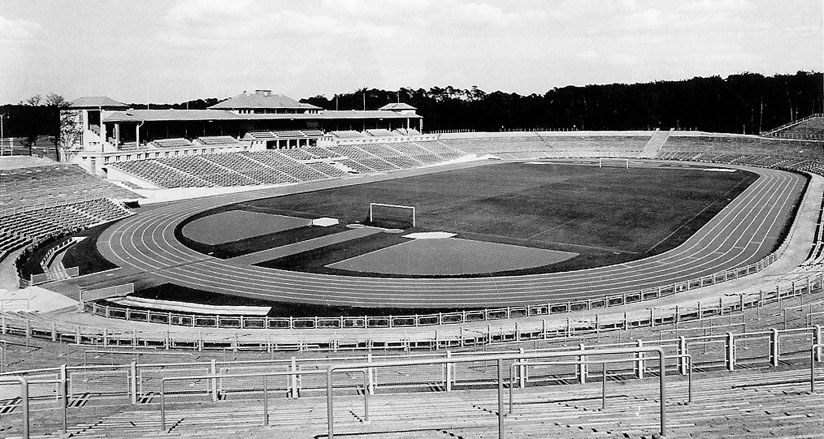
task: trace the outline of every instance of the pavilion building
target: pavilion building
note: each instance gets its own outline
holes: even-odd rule
[[[108,97],[83,97],[73,101],[68,109],[73,130],[78,134],[64,153],[70,160],[80,162],[93,173],[99,165],[113,161],[137,160],[181,155],[249,150],[309,147],[355,136],[388,138],[422,134],[424,120],[411,105],[400,103],[386,105],[376,110],[327,110],[261,88],[253,93],[242,93],[205,109],[192,110],[170,109],[133,109],[122,103]]]

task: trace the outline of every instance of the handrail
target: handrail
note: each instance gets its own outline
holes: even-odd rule
[[[165,396],[165,383],[169,381],[186,381],[206,379],[213,380],[228,378],[246,378],[263,377],[263,382],[264,426],[268,424],[268,401],[267,397],[268,393],[266,377],[273,376],[288,376],[315,375],[326,374],[326,370],[311,370],[305,371],[293,370],[289,371],[259,373],[237,374],[226,375],[224,374],[210,374],[191,376],[165,377],[161,379],[160,388],[160,395],[161,399],[160,406],[160,427],[161,431],[166,431]],[[364,421],[368,423],[368,402],[369,392],[368,373],[367,369],[353,369],[353,371],[364,373],[364,389],[363,393],[364,397],[364,408],[365,412]]]
[[[61,409],[62,415],[61,417],[62,433],[66,435],[68,428],[67,420],[68,416],[68,381],[66,371],[66,365],[62,365],[60,369],[61,371],[60,378],[54,379],[37,379],[28,381],[28,385],[37,384],[60,384],[59,392],[59,396],[61,403]]]
[[[544,324],[541,330],[533,329],[523,333],[515,322],[515,333],[510,329],[504,332],[481,331],[468,329],[453,337],[438,337],[413,341],[418,345],[422,343],[431,345],[435,343],[446,347],[459,344],[463,347],[465,340],[475,344],[494,344],[496,337],[502,341],[513,336],[519,340],[521,335],[531,338],[545,338],[556,335],[588,334],[602,330],[607,331],[620,328],[648,326],[653,324],[649,317],[642,313],[625,314],[622,319],[619,314],[608,315],[606,319],[599,314],[582,321],[568,322],[565,330],[562,324],[554,323],[551,329]],[[795,288],[790,291],[781,291],[780,297],[775,289],[764,291],[737,294],[737,298],[731,298],[725,304],[723,296],[720,301],[707,302],[702,308],[700,300],[697,307],[676,305],[659,308],[653,308],[656,321],[681,322],[701,320],[705,314],[715,314],[717,317],[707,316],[711,321],[722,314],[719,307],[727,308],[736,313],[740,313],[742,309],[757,307],[809,292],[820,289],[824,279],[820,274],[795,279]],[[107,341],[126,340],[135,345],[138,339],[137,331],[122,331],[109,333],[106,329],[91,327],[56,325],[53,322],[50,328],[41,327],[39,331],[33,331],[35,336],[50,334],[67,335],[75,344],[86,343],[86,339],[94,343],[94,339],[102,338],[105,346]],[[3,332],[10,328],[30,333],[40,322],[13,315],[1,314]],[[301,349],[314,347],[320,349],[317,342],[311,345],[300,340],[300,345],[284,342],[272,343],[271,339],[267,340],[254,337],[248,337],[257,345],[265,344],[267,350],[283,344]],[[158,343],[169,343],[180,338],[170,337],[170,332],[166,330],[153,333],[144,330],[140,339]],[[204,342],[231,344],[239,342],[224,338],[209,340],[190,332],[189,337],[185,341],[193,343],[190,348],[202,349]],[[369,340],[360,340],[358,344],[367,349],[370,345]],[[336,349],[335,340],[330,339],[328,349]],[[392,343],[412,343],[407,339],[398,339]],[[458,316],[464,313],[451,313]],[[577,327],[569,326],[574,322]],[[536,314],[529,313],[533,318]]]
[[[804,117],[788,122],[780,126],[764,132],[759,134],[764,137],[769,137],[778,132],[792,126],[811,119],[816,117],[820,117],[824,116],[824,113],[814,113]]]
[[[88,354],[108,354],[129,355],[139,359],[141,355],[177,356],[181,356],[188,355],[193,361],[196,354],[189,352],[175,352],[153,351],[144,351],[134,350],[130,351],[126,350],[100,350],[93,349],[83,351],[83,365],[86,366],[88,362]]]
[[[634,362],[639,360],[634,358],[626,359],[620,359],[596,360],[581,360],[554,362],[527,362],[515,361],[510,365],[509,376],[509,408],[508,413],[512,414],[513,410],[514,376],[513,371],[515,367],[522,367],[552,365],[565,365],[602,364],[602,409],[605,409],[606,391],[606,363],[619,363]],[[688,372],[688,404],[692,403],[692,377],[693,363],[691,354],[680,354],[676,355],[667,355],[664,359],[676,359],[685,358],[689,361]]]
[[[12,383],[20,384],[21,388],[22,422],[22,439],[30,439],[29,428],[29,421],[30,423],[29,412],[28,382],[24,376],[12,376],[10,377],[4,377],[0,378],[0,385]]]
[[[575,356],[589,356],[652,352],[658,353],[659,363],[661,370],[659,383],[660,389],[660,435],[665,437],[666,427],[665,382],[665,354],[662,347],[636,347],[634,348],[580,350],[560,352],[547,352],[489,355],[485,356],[457,357],[428,360],[404,360],[372,363],[334,364],[329,366],[326,371],[327,375],[327,439],[334,439],[333,382],[333,373],[337,371],[355,370],[363,368],[372,368],[460,363],[497,361],[498,390],[498,439],[504,439],[505,435],[504,426],[503,381],[503,361],[510,360]]]
[[[811,346],[810,363],[810,388],[811,392],[815,392],[815,368],[816,358],[821,356],[820,350],[824,347],[824,343],[816,343]]]
[[[399,315],[331,316],[283,317],[265,317],[253,315],[241,315],[223,316],[216,314],[204,314],[157,311],[110,305],[101,305],[87,301],[83,303],[83,310],[109,318],[152,322],[154,317],[164,324],[179,326],[220,327],[220,320],[238,323],[227,327],[245,329],[295,329],[295,322],[302,322],[308,325],[298,329],[319,329],[318,323],[330,324],[328,327],[337,329],[403,326],[439,326],[447,324],[461,324],[477,320],[467,320],[467,315],[481,317],[478,321],[508,320],[513,312],[527,316],[549,315],[561,312],[571,312],[575,308],[592,309],[593,303],[603,303],[602,309],[626,305],[629,299],[635,298],[639,301],[653,300],[693,288],[695,283],[699,286],[714,285],[747,276],[761,271],[776,261],[786,250],[786,244],[789,240],[789,235],[777,250],[754,263],[679,282],[667,284],[617,295],[605,296],[595,299],[494,308],[477,309],[426,314]],[[243,325],[243,322],[260,322],[260,326]],[[197,324],[203,320],[213,322],[208,325]],[[110,316],[112,313],[123,314],[123,318]],[[132,315],[144,317],[135,320]],[[397,322],[414,322],[404,325]],[[384,324],[370,324],[370,322],[381,322]],[[791,233],[795,230],[791,227]]]

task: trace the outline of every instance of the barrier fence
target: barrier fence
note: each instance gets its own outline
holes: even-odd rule
[[[436,327],[429,333],[417,333],[412,337],[402,334],[396,334],[376,340],[366,335],[359,338],[348,338],[343,334],[336,334],[322,340],[307,334],[308,342],[300,335],[285,341],[273,341],[273,331],[253,331],[243,334],[196,331],[189,329],[176,330],[174,325],[167,324],[165,328],[147,331],[110,329],[50,322],[14,314],[0,314],[0,333],[43,338],[71,343],[108,347],[152,347],[165,349],[178,348],[199,350],[210,349],[240,349],[263,350],[268,352],[288,350],[351,350],[394,349],[402,350],[452,348],[516,341],[541,340],[557,337],[580,336],[614,330],[622,330],[710,319],[754,308],[758,310],[765,305],[801,295],[802,305],[804,294],[822,290],[822,274],[792,282],[787,288],[778,286],[773,290],[722,296],[716,299],[700,301],[693,304],[651,308],[641,311],[590,315],[553,321],[533,319],[528,321],[515,321],[505,327],[473,325],[472,329],[460,326],[446,336]],[[254,328],[289,319],[263,317],[251,318],[226,317],[240,328]],[[476,315],[469,312],[442,314],[437,317],[444,321],[466,315],[465,322],[472,322],[472,316],[478,320],[483,318],[485,310]],[[535,307],[499,309],[500,318],[513,317],[518,313],[526,314]],[[167,317],[163,321],[168,322],[176,318],[173,313],[154,313]],[[204,317],[221,322],[222,317]]]
[[[321,395],[327,397],[329,433],[333,434],[332,389],[353,389],[362,392],[366,418],[370,394],[396,391],[407,392],[430,388],[435,382],[441,382],[443,391],[498,388],[499,415],[503,416],[503,370],[509,369],[510,392],[537,384],[565,385],[583,383],[600,378],[605,387],[606,363],[612,364],[609,375],[623,379],[643,379],[657,374],[663,387],[665,375],[692,376],[693,370],[736,370],[737,366],[760,364],[766,367],[777,367],[780,361],[795,361],[799,366],[809,361],[811,391],[815,391],[815,366],[821,362],[821,326],[784,330],[772,330],[714,336],[726,341],[717,348],[703,352],[706,337],[682,337],[664,340],[640,340],[624,343],[525,350],[503,350],[481,354],[472,352],[458,353],[445,352],[415,355],[366,356],[347,358],[315,358],[271,360],[190,362],[147,364],[132,363],[109,366],[67,366],[19,371],[0,374],[0,386],[14,384],[21,385],[22,405],[27,408],[29,400],[56,401],[62,409],[62,426],[66,433],[66,413],[70,402],[77,399],[124,399],[133,405],[151,403],[153,395],[161,395],[161,412],[167,397],[185,397],[188,402],[200,396],[213,402],[221,401],[230,395],[272,393],[286,399],[299,398],[303,395]],[[335,378],[337,372],[355,371],[363,373],[362,384],[356,380]],[[763,353],[743,362],[735,353],[743,348]],[[760,347],[746,341],[764,333],[771,334],[759,342]],[[701,394],[693,395],[689,384],[688,401],[701,398]],[[590,364],[602,364],[601,372],[588,369]],[[28,427],[27,411],[23,411],[24,429]],[[646,353],[658,353],[657,361],[651,359]],[[663,411],[666,397],[662,392],[660,399]],[[661,431],[665,430],[665,422],[662,416]],[[548,362],[552,357],[563,360]],[[264,377],[274,378],[267,383]]]
[[[43,273],[35,274],[31,274],[28,283],[27,281],[27,286],[33,286],[55,281],[64,280],[79,276],[79,267],[69,267],[71,268],[59,269],[53,269],[47,270]]]
[[[128,283],[114,286],[91,290],[82,290],[79,292],[78,301],[84,304],[91,301],[103,299],[115,296],[121,296],[134,293],[134,283]]]
[[[561,313],[608,308],[657,299],[697,288],[714,285],[760,272],[779,257],[777,251],[754,264],[656,288],[594,299],[530,305],[468,310],[427,314],[375,316],[295,317],[228,316],[156,311],[96,303],[87,293],[83,293],[83,310],[107,318],[178,326],[238,329],[312,329],[383,328],[433,326],[498,320],[523,317],[545,316]],[[820,288],[822,284],[820,274],[815,281],[815,287]],[[808,277],[807,283],[812,282]]]
[[[49,248],[46,253],[41,260],[40,264],[42,269],[45,271],[49,271],[49,268],[53,261],[56,256],[61,252],[69,247],[75,242],[73,238],[69,237],[62,240],[57,244]]]

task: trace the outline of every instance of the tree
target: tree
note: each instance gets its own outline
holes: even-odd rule
[[[37,94],[33,96],[26,100],[26,104],[30,105],[31,106],[39,106],[42,98],[40,94]]]
[[[62,95],[60,95],[53,93],[51,93],[45,97],[45,106],[54,106],[60,108],[68,107],[69,104]]]

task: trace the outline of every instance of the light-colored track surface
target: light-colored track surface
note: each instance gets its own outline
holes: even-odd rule
[[[202,290],[280,301],[345,306],[414,308],[466,308],[510,306],[595,298],[692,279],[755,262],[772,249],[795,199],[804,186],[804,177],[776,170],[746,168],[759,174],[760,178],[689,239],[677,248],[652,257],[617,265],[569,272],[506,277],[430,279],[373,278],[292,272],[252,266],[239,266],[195,252],[178,242],[173,235],[175,226],[191,215],[217,206],[282,194],[283,190],[259,191],[198,199],[172,204],[126,219],[107,230],[98,240],[98,249],[107,259],[128,270],[148,272],[160,280]]]

